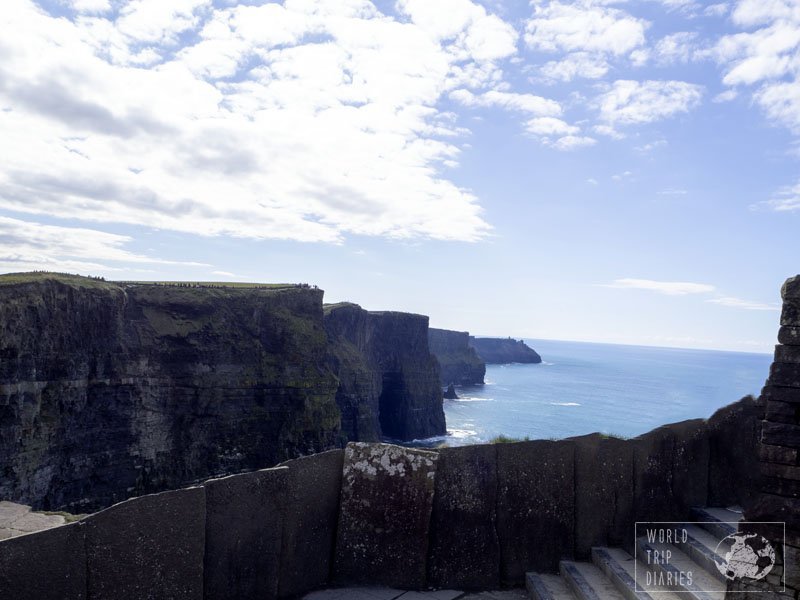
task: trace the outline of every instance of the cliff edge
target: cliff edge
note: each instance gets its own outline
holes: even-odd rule
[[[464,385],[483,384],[486,367],[484,362],[474,348],[469,345],[469,332],[462,332],[431,328],[428,331],[428,342],[431,353],[435,356],[440,368],[440,383],[446,386],[451,384]]]
[[[479,356],[488,364],[526,363],[533,364],[542,362],[540,355],[521,340],[515,340],[511,338],[477,338],[470,335],[469,340],[470,346],[474,348]]]
[[[446,433],[438,366],[428,347],[428,316],[394,312],[370,312],[353,303],[325,305],[325,328],[329,338],[328,364],[339,380],[335,398],[342,415],[342,430],[348,440],[377,441],[384,437],[405,440],[426,438]]]

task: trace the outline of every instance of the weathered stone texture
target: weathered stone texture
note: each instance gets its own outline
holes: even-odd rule
[[[86,518],[83,525],[86,539],[86,566],[89,600],[135,600],[169,598],[176,600],[201,600],[203,596],[203,561],[205,541],[205,491],[201,486],[136,498],[123,502]]]
[[[6,540],[0,543],[0,598],[11,600],[86,600],[86,556],[84,538],[84,526],[80,523],[74,523]]]
[[[278,580],[281,555],[282,530],[287,499],[288,467],[280,467],[211,480],[204,483],[206,504],[204,578],[205,599],[251,599],[273,600],[278,594]]]
[[[330,579],[338,518],[344,455],[344,450],[334,450],[282,463],[289,468],[286,490],[287,499],[283,528],[279,588],[279,597],[293,597],[322,586]]]
[[[369,583],[408,589],[420,589],[426,585],[426,561],[430,520],[438,453],[411,449],[385,444],[349,443],[345,451],[341,500],[335,559],[335,579],[340,583]]]
[[[526,571],[556,572],[559,559],[574,556],[574,544],[574,442],[566,440],[558,441],[536,441],[501,444],[497,445],[498,467],[498,532],[501,548],[501,579],[505,585],[522,585]]]
[[[631,537],[631,524],[633,520],[634,483],[633,478],[633,444],[629,441],[606,437],[598,434],[573,438],[575,445],[575,554],[577,558],[589,558],[593,546],[620,545]]]
[[[428,568],[428,585],[459,589],[496,589],[500,582],[500,547],[497,529],[497,445],[478,445],[440,449],[436,473],[434,502],[431,520]]]

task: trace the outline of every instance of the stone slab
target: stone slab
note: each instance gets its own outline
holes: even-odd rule
[[[0,542],[0,598],[19,600],[83,600],[87,598],[86,559],[84,532],[84,526],[79,522],[21,536]]]
[[[777,446],[783,446],[791,448],[800,448],[800,426],[791,424],[781,423],[764,422],[762,426],[762,443]]]
[[[710,448],[704,421],[700,418],[658,428],[635,439],[634,464],[635,491],[634,508],[636,521],[657,521],[680,520],[686,518],[692,506],[705,506],[708,493],[708,481]]]
[[[343,588],[337,588],[315,591],[304,596],[302,600],[394,600],[403,595],[406,591],[391,588],[379,587],[347,587]]]
[[[421,589],[425,587],[428,538],[438,453],[385,444],[349,443],[345,451],[339,521],[335,559],[335,580],[344,584],[365,583],[378,584],[404,589]]]
[[[629,441],[593,434],[574,439],[576,447],[575,462],[575,489],[580,490],[575,499],[575,557],[584,559],[590,557],[592,546],[619,546],[630,538],[633,519],[633,499],[634,495],[633,466],[634,444]]]
[[[497,466],[496,445],[475,445],[440,449],[436,473],[435,491],[431,521],[428,566],[428,584],[434,587],[453,587],[461,589],[491,589],[499,587],[500,563],[500,550],[496,527],[497,521],[496,505],[497,497]]]
[[[779,328],[778,337],[778,341],[782,344],[792,346],[800,345],[800,327],[790,326],[783,326]]]
[[[279,597],[292,597],[324,586],[330,579],[338,516],[344,455],[344,450],[333,450],[285,462],[281,466],[288,466],[287,499],[283,526],[279,586]]]
[[[176,600],[200,600],[203,596],[203,557],[205,541],[205,490],[199,486],[131,499],[89,516],[84,520],[87,560],[88,598],[92,600],[139,600],[147,598],[170,598]]]
[[[782,286],[781,291],[781,296],[784,300],[796,298],[800,300],[800,274],[787,279]]]
[[[551,441],[538,441],[497,444],[498,470],[498,532],[501,549],[501,579],[504,585],[523,585],[526,571],[556,572],[560,558],[570,558],[574,552],[574,442],[569,440]]]
[[[211,480],[204,483],[206,498],[206,510],[204,584],[206,599],[234,599],[257,598],[261,600],[269,600],[277,598],[283,523],[287,496],[288,468],[280,467]]]

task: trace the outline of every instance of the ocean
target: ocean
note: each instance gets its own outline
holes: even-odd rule
[[[597,431],[625,437],[637,436],[661,425],[699,417],[707,418],[717,409],[750,394],[758,395],[767,377],[772,357],[764,354],[585,343],[545,340],[525,340],[542,356],[543,364],[487,365],[486,385],[456,387],[460,400],[444,400],[448,435],[427,442],[445,441],[449,446],[487,442],[500,435],[515,438],[563,438]]]

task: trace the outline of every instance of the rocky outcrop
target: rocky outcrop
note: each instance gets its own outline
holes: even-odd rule
[[[477,338],[470,335],[469,340],[470,346],[475,349],[480,358],[488,364],[528,363],[533,364],[542,362],[540,355],[521,340],[515,340],[511,338]]]
[[[368,312],[356,304],[344,303],[325,306],[325,326],[329,339],[328,364],[339,380],[336,398],[342,417],[342,431],[349,440],[376,441],[384,437],[402,440],[420,439],[444,434],[446,430],[437,362],[428,350],[428,317],[399,312]]]
[[[40,276],[0,278],[0,410],[0,496],[44,508],[64,507],[81,510],[107,505],[130,496],[176,487],[205,477],[267,466],[291,457],[333,447],[339,440],[340,416],[335,400],[336,378],[325,368],[326,340],[322,319],[322,290],[298,286],[240,288],[118,284],[77,277]]]
[[[445,386],[450,384],[463,385],[483,384],[486,368],[484,362],[469,344],[469,333],[431,328],[428,331],[428,342],[430,351],[436,358],[440,368],[440,381]]]

